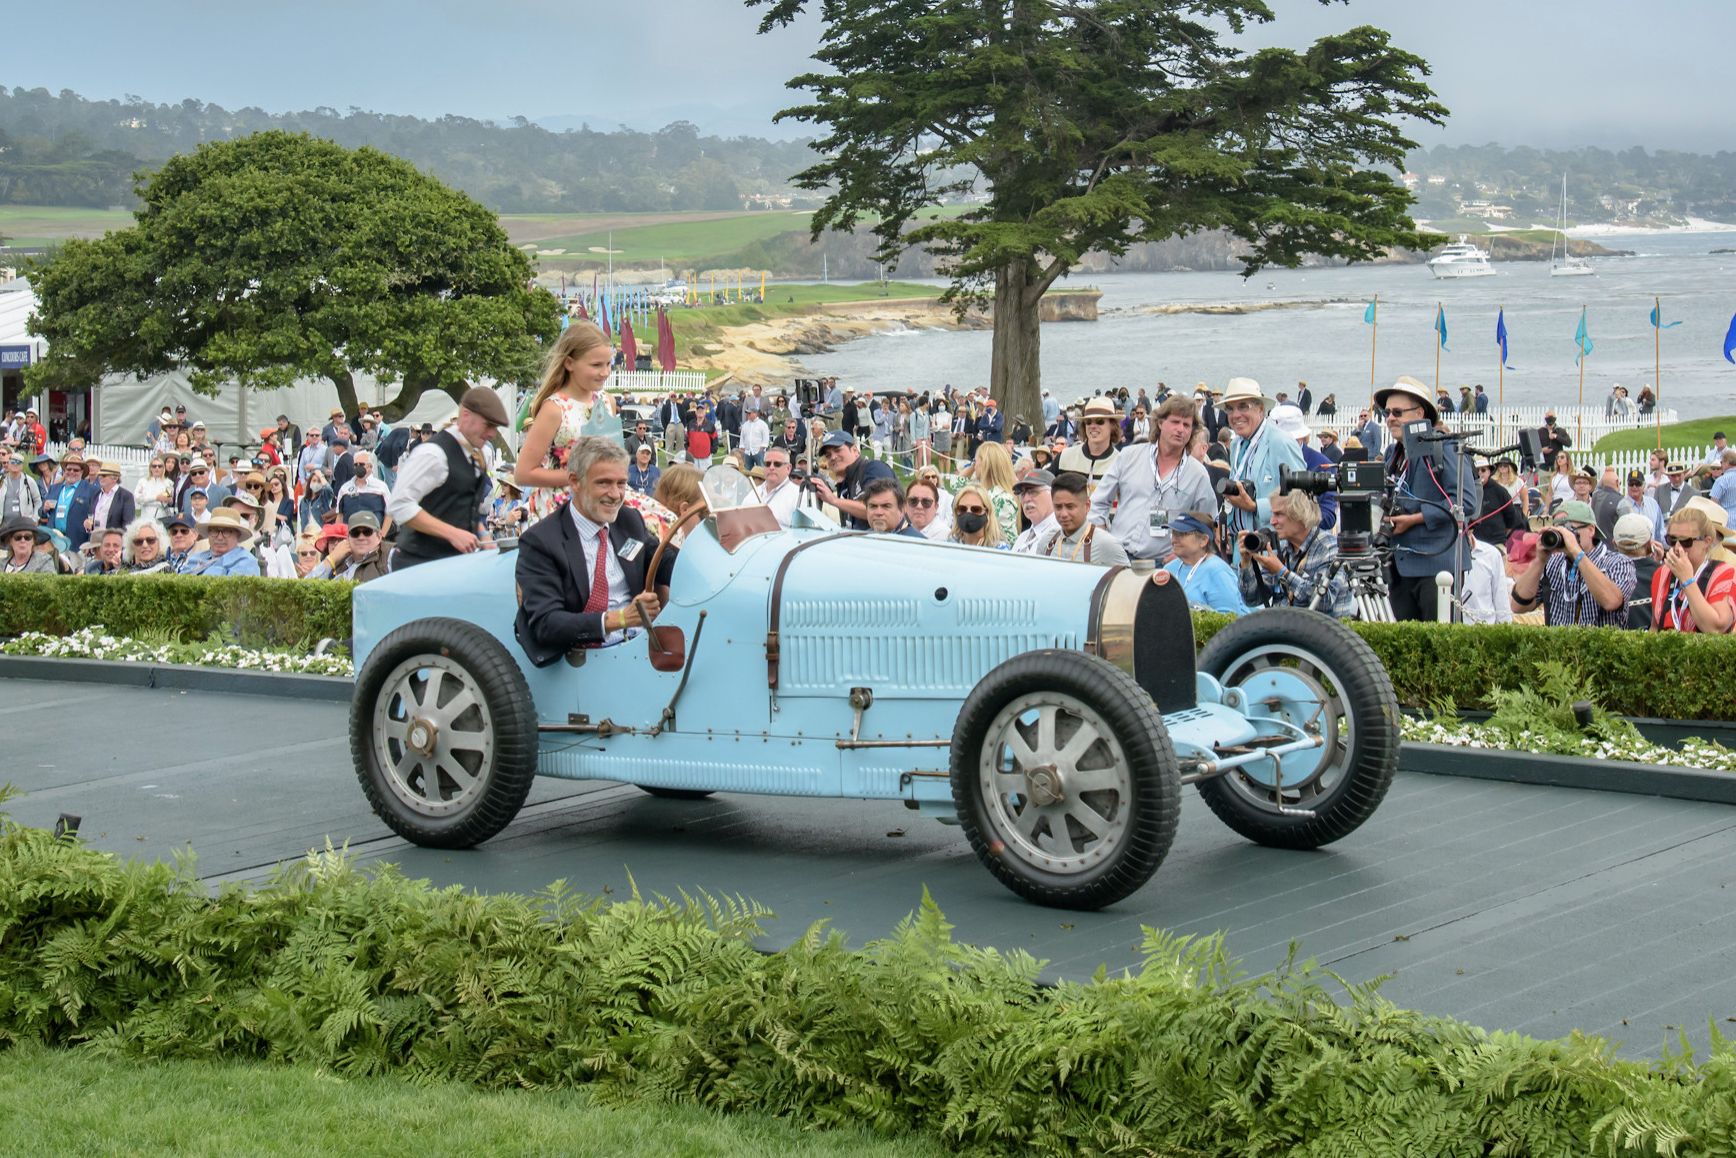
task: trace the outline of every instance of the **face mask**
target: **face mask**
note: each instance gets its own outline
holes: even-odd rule
[[[959,530],[966,534],[974,534],[979,532],[985,527],[987,519],[986,514],[971,512],[958,512],[956,519]]]

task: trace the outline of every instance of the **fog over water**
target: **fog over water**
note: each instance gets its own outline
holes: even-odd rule
[[[1245,281],[1235,272],[1119,274],[1074,280],[1102,288],[1099,322],[1048,324],[1042,327],[1043,385],[1065,402],[1114,387],[1192,386],[1201,380],[1220,386],[1232,376],[1254,377],[1271,393],[1306,379],[1317,401],[1334,392],[1342,408],[1366,397],[1370,381],[1370,328],[1362,318],[1373,295],[1381,296],[1375,378],[1384,384],[1405,373],[1431,384],[1435,381],[1434,317],[1437,303],[1443,304],[1449,331],[1438,380],[1456,395],[1458,385],[1482,383],[1492,397],[1497,393],[1496,315],[1503,306],[1510,337],[1504,396],[1509,404],[1571,405],[1579,395],[1574,333],[1583,303],[1594,348],[1586,364],[1584,398],[1600,406],[1613,383],[1627,386],[1631,397],[1654,378],[1654,332],[1648,320],[1654,296],[1662,297],[1663,321],[1683,323],[1663,331],[1662,398],[1685,418],[1736,413],[1736,367],[1722,358],[1723,340],[1736,307],[1736,253],[1712,254],[1713,249],[1736,246],[1736,233],[1680,233],[1600,238],[1609,249],[1634,249],[1636,256],[1596,258],[1596,277],[1550,278],[1547,262],[1497,262],[1495,277],[1439,281],[1421,264],[1262,271]],[[814,375],[836,375],[848,387],[880,389],[986,385],[990,366],[991,333],[917,330],[871,336],[801,360]],[[1142,307],[1176,304],[1252,304],[1267,302],[1319,303],[1238,315],[1141,313]]]

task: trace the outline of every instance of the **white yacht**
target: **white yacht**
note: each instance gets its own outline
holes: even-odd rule
[[[1469,242],[1466,235],[1460,235],[1458,241],[1444,247],[1438,255],[1427,263],[1436,279],[1494,276],[1495,272],[1485,253]]]
[[[1568,244],[1565,232],[1566,174],[1563,175],[1561,207],[1558,223],[1558,228],[1552,242],[1550,272],[1552,277],[1569,276],[1591,276],[1596,272],[1590,261],[1582,257],[1575,257],[1568,250]],[[1562,252],[1562,261],[1558,264],[1556,260],[1556,250],[1558,242]]]

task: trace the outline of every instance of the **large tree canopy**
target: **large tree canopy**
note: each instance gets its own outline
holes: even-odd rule
[[[993,286],[995,321],[991,389],[1011,410],[1038,413],[1038,309],[1040,296],[1090,250],[1122,255],[1131,244],[1207,230],[1226,230],[1248,243],[1247,274],[1267,264],[1296,265],[1308,253],[1367,261],[1391,247],[1425,244],[1406,212],[1411,197],[1393,177],[1411,147],[1395,122],[1404,116],[1438,124],[1446,114],[1424,82],[1426,62],[1391,46],[1384,31],[1365,27],[1323,38],[1306,50],[1238,51],[1224,40],[1273,14],[1257,0],[820,0],[825,29],[817,59],[831,70],[796,76],[788,85],[812,91],[814,100],[779,115],[825,125],[831,132],[814,147],[827,158],[798,176],[798,183],[830,194],[811,222],[815,232],[873,221],[884,260],[915,244],[945,257],[955,302],[983,298]],[[980,181],[990,200],[962,217],[909,227],[916,212]],[[761,32],[794,19],[808,0],[746,0],[770,5]]]
[[[214,395],[227,381],[267,390],[307,376],[331,379],[347,414],[356,410],[353,374],[361,371],[403,386],[384,412],[395,420],[431,388],[458,398],[475,377],[518,381],[533,372],[543,340],[559,333],[558,304],[547,291],[529,288],[533,270],[485,207],[399,159],[369,148],[353,150],[304,136],[265,132],[177,156],[137,187],[143,203],[135,227],[93,240],[72,240],[31,274],[41,305],[32,329],[49,340],[48,357],[30,370],[32,387],[88,387],[105,373],[128,372],[143,376],[185,366],[195,389]]]

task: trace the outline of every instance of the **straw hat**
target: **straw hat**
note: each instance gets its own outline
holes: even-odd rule
[[[226,506],[207,510],[205,519],[198,525],[197,534],[202,539],[207,538],[212,529],[230,529],[240,534],[239,547],[247,547],[252,544],[253,536],[251,529],[233,508]]]
[[[222,499],[222,507],[237,507],[244,506],[256,512],[262,510],[262,505],[256,497],[242,489]]]
[[[1393,385],[1377,391],[1374,396],[1375,404],[1383,410],[1388,408],[1388,400],[1394,393],[1401,393],[1413,398],[1421,403],[1428,421],[1432,424],[1439,422],[1439,410],[1428,388],[1414,378],[1407,376],[1400,376]]]
[[[1086,405],[1082,413],[1082,418],[1086,420],[1103,418],[1114,419],[1119,418],[1119,413],[1114,403],[1108,397],[1097,397],[1090,400]]]
[[[1247,400],[1257,401],[1263,409],[1270,405],[1271,399],[1264,395],[1258,383],[1251,378],[1237,377],[1229,380],[1223,393],[1222,402],[1227,407],[1233,402]]]
[[[1732,556],[1728,548],[1736,546],[1736,535],[1731,532],[1728,522],[1728,513],[1717,503],[1703,496],[1696,496],[1684,503],[1682,509],[1696,509],[1705,514],[1712,524],[1721,541],[1713,547],[1709,555],[1717,560],[1727,562],[1736,562],[1736,556]]]

